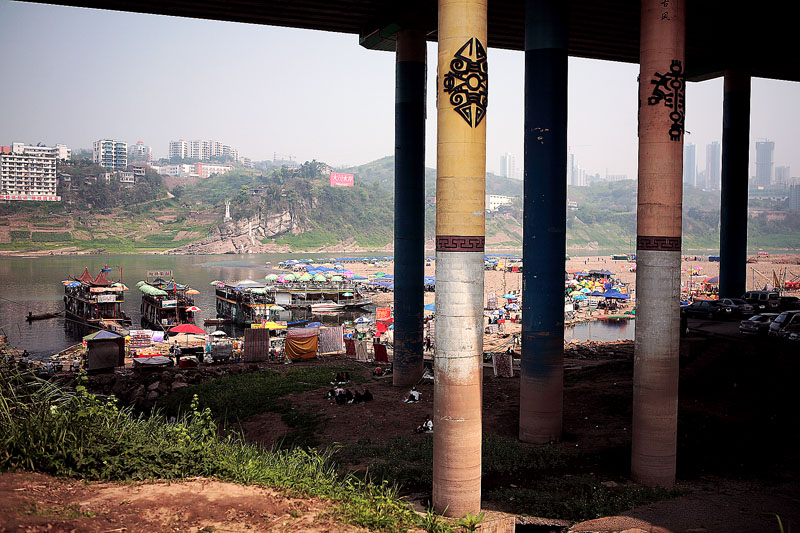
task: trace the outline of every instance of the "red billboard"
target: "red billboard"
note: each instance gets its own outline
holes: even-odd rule
[[[331,172],[330,175],[330,186],[337,186],[354,187],[354,175],[350,174]]]

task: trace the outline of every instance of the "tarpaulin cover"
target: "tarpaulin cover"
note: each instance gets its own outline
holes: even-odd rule
[[[355,340],[353,339],[345,339],[344,342],[345,343],[346,355],[355,356],[356,354]]]
[[[287,338],[294,338],[317,337],[319,332],[319,328],[287,328]]]
[[[340,353],[344,351],[343,338],[343,331],[342,327],[331,327],[329,328],[324,328],[319,330],[319,350],[321,354],[326,353]]]
[[[374,344],[374,360],[378,362],[388,362],[388,356],[387,352],[386,345],[380,344]]]
[[[503,377],[512,378],[513,376],[512,355],[503,353],[501,354],[494,354],[492,358],[494,373],[496,377]]]
[[[258,361],[266,361],[270,346],[269,341],[271,332],[267,329],[259,329],[245,328],[243,360],[247,362]]]
[[[368,361],[369,359],[367,348],[367,345],[366,341],[359,341],[355,343],[356,347],[356,361]]]
[[[285,354],[291,361],[300,360],[313,359],[317,356],[318,342],[318,336],[316,336],[287,338],[285,344]]]

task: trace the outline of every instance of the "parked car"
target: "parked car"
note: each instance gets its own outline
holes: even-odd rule
[[[795,324],[800,324],[800,310],[794,310],[792,311],[786,311],[779,314],[769,326],[768,335],[769,337],[776,338],[782,337],[785,332],[786,328]]]
[[[696,300],[686,307],[682,307],[680,311],[682,316],[692,317],[715,318],[720,318],[723,309],[718,305],[718,301],[714,300]]]
[[[780,296],[779,301],[779,308],[782,310],[800,310],[800,298],[793,296]]]
[[[779,311],[780,303],[779,294],[771,291],[747,291],[742,297],[747,303],[753,306],[756,313],[767,312],[775,312]]]
[[[766,313],[762,314],[758,314],[740,322],[739,330],[741,334],[751,335],[766,336],[770,324],[778,315],[778,313]]]
[[[718,305],[727,316],[750,316],[754,314],[754,307],[743,299],[729,298],[725,298],[718,300]]]

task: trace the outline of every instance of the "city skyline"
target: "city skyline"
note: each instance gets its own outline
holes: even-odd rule
[[[0,87],[2,99],[16,103],[0,110],[0,143],[63,143],[75,149],[88,148],[100,138],[122,139],[130,145],[139,140],[152,147],[154,160],[168,155],[168,142],[179,138],[222,139],[253,160],[271,160],[274,153],[293,154],[298,161],[317,159],[335,166],[359,165],[394,153],[394,54],[361,49],[357,36],[294,29],[22,3],[0,0],[0,47],[24,51],[6,57],[6,71],[18,73]],[[638,143],[636,133],[638,65],[570,58],[568,142],[578,165],[589,173],[636,176]],[[515,154],[518,170],[523,160],[524,53],[488,48],[491,73],[487,122],[487,171],[502,175],[499,158],[506,153]],[[800,84],[753,78],[751,109],[750,175],[755,174],[755,142],[766,137],[775,142],[774,164],[800,170],[800,156],[795,149],[800,108],[788,104],[800,96]],[[722,79],[687,84],[686,142],[699,146],[698,169],[704,146],[722,139]],[[428,119],[426,123],[426,166],[436,166],[435,79],[436,43],[428,43]],[[29,57],[58,57],[45,70]],[[111,58],[146,58],[135,65]],[[183,59],[178,63],[165,49],[174,49]],[[190,50],[209,47],[207,54],[192,54]],[[69,104],[52,107],[41,105],[47,101]],[[102,77],[91,66],[104,64]],[[208,35],[214,35],[214,46],[208,47]]]

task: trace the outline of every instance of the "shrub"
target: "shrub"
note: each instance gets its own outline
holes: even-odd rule
[[[17,241],[26,241],[30,240],[31,236],[31,232],[26,230],[13,230],[9,232],[12,242]]]

